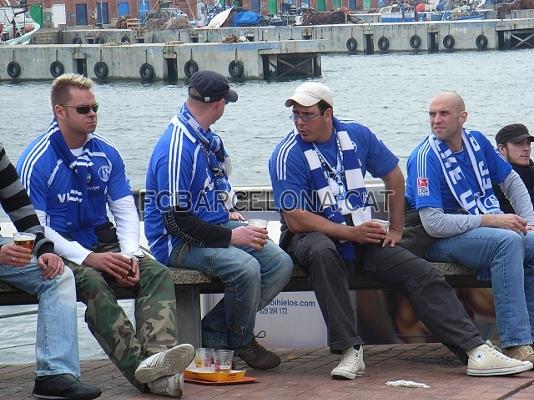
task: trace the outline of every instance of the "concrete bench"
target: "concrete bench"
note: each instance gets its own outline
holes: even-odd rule
[[[180,342],[188,342],[200,347],[201,341],[200,323],[201,317],[200,294],[207,293],[224,293],[224,287],[220,281],[212,278],[199,271],[177,268],[170,268],[171,279],[174,283],[177,306],[178,335]],[[439,263],[433,264],[441,271],[451,286],[455,288],[476,287],[490,287],[489,281],[478,281],[472,271],[457,264]],[[36,296],[25,293],[11,286],[4,282],[0,281],[0,305],[37,304]],[[311,291],[312,287],[307,275],[301,267],[295,266],[292,278],[284,290],[285,292]],[[389,287],[381,283],[360,275],[353,274],[348,277],[350,289],[355,290],[386,289]],[[132,298],[132,293],[125,289],[117,287],[115,291],[117,298],[122,299]]]
[[[200,294],[213,293],[224,293],[224,287],[219,280],[211,278],[200,271],[178,268],[169,268],[171,277],[174,284],[177,303],[177,317],[179,341],[191,343],[196,346],[201,346],[201,331],[200,325],[201,317]],[[252,210],[244,212],[249,217],[258,217],[278,222],[279,217],[272,204],[272,195],[269,188],[247,188],[240,191],[245,194],[240,199],[243,209]],[[439,263],[433,264],[441,271],[450,285],[455,288],[482,287],[490,287],[490,282],[477,280],[473,271],[457,264]],[[34,304],[38,301],[35,296],[20,291],[5,283],[0,281],[0,305]],[[312,286],[305,272],[300,266],[295,266],[292,278],[284,290],[285,292],[312,291]],[[352,273],[348,278],[350,290],[388,289],[386,285],[363,276]],[[117,298],[122,299],[132,298],[132,294],[127,289],[116,287],[115,291]],[[279,232],[273,230],[270,222],[270,237],[277,242]],[[138,205],[143,201],[142,192],[137,199]],[[142,211],[139,218],[143,218]],[[380,184],[375,187],[380,189]],[[280,226],[273,223],[274,227]],[[142,206],[137,208],[142,210]]]

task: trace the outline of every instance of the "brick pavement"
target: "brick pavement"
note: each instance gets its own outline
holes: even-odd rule
[[[470,399],[485,400],[507,399],[520,400],[534,399],[534,371],[510,377],[481,378],[467,377],[465,369],[445,347],[439,344],[421,344],[417,345],[393,345],[367,346],[365,350],[366,374],[353,381],[331,380],[329,373],[339,360],[339,355],[332,355],[325,349],[280,352],[284,361],[277,369],[270,371],[249,371],[248,375],[258,378],[254,384],[207,386],[186,383],[184,398],[197,400],[210,399],[242,399],[253,400],[270,399],[315,400],[374,399],[403,400],[466,400]],[[159,399],[163,397],[139,393],[130,386],[114,366],[107,360],[81,362],[83,380],[100,387],[104,393],[101,399]],[[0,370],[0,400],[30,399],[33,385],[33,365],[1,365]],[[385,386],[387,381],[400,379],[411,380],[429,385],[429,389],[400,388]],[[243,363],[238,363],[237,367],[244,367]]]

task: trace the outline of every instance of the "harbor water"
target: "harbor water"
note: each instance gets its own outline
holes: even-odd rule
[[[334,109],[337,116],[353,118],[368,126],[399,156],[403,171],[410,152],[428,133],[428,101],[439,90],[455,90],[464,97],[469,114],[466,126],[480,129],[492,139],[501,126],[519,121],[534,130],[534,114],[530,111],[534,96],[534,50],[513,51],[457,52],[436,54],[384,55],[361,56],[333,55],[322,56],[322,82],[331,87],[336,95]],[[99,126],[97,132],[112,141],[122,153],[133,188],[144,188],[145,171],[153,146],[170,119],[186,98],[186,83],[143,85],[137,82],[127,83],[96,83],[95,91],[99,107]],[[231,181],[238,186],[254,186],[269,185],[267,162],[272,149],[293,126],[289,118],[290,110],[284,107],[284,101],[302,81],[273,82],[250,81],[233,84],[240,96],[238,103],[227,105],[224,117],[213,127],[222,136],[234,166]],[[46,82],[0,83],[0,140],[4,145],[11,160],[15,163],[24,148],[36,135],[45,132],[51,119],[49,93],[51,84]],[[0,319],[0,364],[30,362],[34,361],[35,325],[36,319],[34,315]],[[79,304],[80,353],[83,359],[105,356],[83,323],[84,306]],[[35,306],[0,307],[0,316],[35,308]],[[132,302],[124,302],[127,312],[131,315]]]

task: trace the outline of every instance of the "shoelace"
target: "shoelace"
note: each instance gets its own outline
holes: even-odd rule
[[[347,366],[345,365],[351,366],[356,363],[357,363],[358,359],[359,353],[355,348],[354,351],[347,351],[343,353],[342,359],[340,363],[340,366]]]
[[[493,350],[494,354],[495,355],[500,357],[498,358],[510,358],[504,354],[500,348],[492,343],[491,341],[487,340],[485,344]]]
[[[503,353],[501,349],[497,346],[493,344],[490,340],[487,340],[486,343],[489,347],[499,352],[499,353]]]
[[[266,331],[262,330],[258,332],[259,333],[255,335],[254,339],[262,339],[266,337],[267,336]]]
[[[491,341],[487,340],[486,343],[493,351],[495,356],[497,356],[502,359],[508,359],[511,357],[509,357],[505,354],[503,352],[498,346],[494,345]],[[529,345],[529,350],[527,350],[527,353],[532,354],[533,352],[532,348]]]

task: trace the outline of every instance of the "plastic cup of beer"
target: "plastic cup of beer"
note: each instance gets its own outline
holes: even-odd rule
[[[21,246],[33,252],[33,248],[35,239],[36,239],[36,235],[35,235],[31,233],[21,232],[17,232],[13,234],[14,245]]]
[[[134,275],[133,271],[134,259],[135,255],[132,253],[121,253],[121,255],[128,259],[131,266],[130,271],[128,275],[128,276],[132,276]]]
[[[386,232],[389,230],[389,225],[390,225],[389,221],[380,219],[371,219],[371,222],[380,224],[382,226],[382,230]]]
[[[231,371],[234,352],[233,350],[215,350],[213,354],[214,366],[215,371],[226,372]]]
[[[264,219],[249,219],[248,222],[248,226],[252,226],[261,228],[266,229],[267,229],[268,223],[268,221]]]
[[[212,369],[213,363],[214,349],[206,348],[197,348],[195,354],[194,360],[195,368],[200,369]]]

